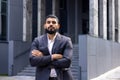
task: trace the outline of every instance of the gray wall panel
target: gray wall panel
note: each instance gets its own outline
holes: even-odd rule
[[[0,74],[8,74],[8,43],[7,42],[3,43],[0,42]]]
[[[23,32],[23,0],[8,0],[8,40],[22,40]]]
[[[87,42],[86,44],[87,40],[86,36],[80,36],[79,41],[79,65],[81,68],[81,70],[80,75],[81,73],[81,78],[82,80],[86,80],[87,78]]]
[[[120,57],[119,59],[120,53],[119,55],[120,50],[119,47],[120,49],[120,44],[112,41],[105,40],[101,38],[98,38],[86,35],[80,35],[79,38],[79,59],[80,57],[79,61],[80,59],[79,63],[82,69],[86,70],[87,78],[86,80],[91,80],[89,79],[94,78],[110,70],[119,66],[120,65],[119,61],[120,63]],[[85,80],[85,78],[86,77],[82,76],[82,80]],[[88,67],[83,66],[85,65]],[[83,71],[82,74],[84,74]],[[88,46],[85,46],[86,45]]]
[[[13,56],[9,56],[9,62],[10,60],[9,65],[9,71],[12,71],[8,73],[10,74],[8,75],[15,75],[19,72],[25,67],[29,64],[29,59],[30,45],[32,43],[28,42],[16,41],[12,41],[8,42],[11,43],[8,45],[13,47],[8,49],[11,49],[9,51],[9,55],[13,54],[11,55]],[[12,70],[11,68],[12,66]]]

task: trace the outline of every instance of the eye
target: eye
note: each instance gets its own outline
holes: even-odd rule
[[[50,21],[45,22],[48,24],[49,24],[52,22]]]
[[[51,24],[56,24],[56,21],[49,21],[45,22],[48,24],[53,23]]]
[[[56,24],[56,21],[52,21],[52,24]]]

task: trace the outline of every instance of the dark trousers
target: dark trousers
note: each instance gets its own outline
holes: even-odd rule
[[[49,80],[57,80],[57,77],[50,77]]]

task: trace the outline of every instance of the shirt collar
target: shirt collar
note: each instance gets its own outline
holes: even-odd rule
[[[48,41],[55,41],[56,35],[57,37],[58,32],[56,32],[55,37],[54,35],[53,40],[50,40],[48,36],[48,33],[47,36]]]

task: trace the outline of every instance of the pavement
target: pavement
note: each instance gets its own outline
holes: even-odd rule
[[[35,77],[29,76],[0,76],[0,80],[35,80]]]
[[[95,78],[89,80],[120,80],[120,66],[107,72]],[[33,76],[0,76],[0,80],[35,80],[35,77]]]
[[[91,79],[92,80],[120,80],[120,66],[107,72],[95,78]]]

